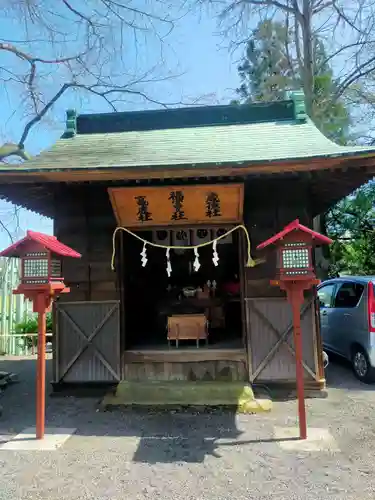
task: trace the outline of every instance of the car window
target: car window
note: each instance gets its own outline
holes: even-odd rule
[[[324,307],[327,308],[332,307],[332,298],[335,287],[335,284],[329,284],[325,286],[324,286],[319,289],[317,293],[318,295],[319,303],[320,307]]]
[[[362,295],[365,286],[359,283],[349,282],[345,282],[340,285],[337,291],[334,302],[334,307],[347,308],[351,308],[356,307]]]

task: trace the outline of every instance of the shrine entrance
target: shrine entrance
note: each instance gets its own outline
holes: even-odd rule
[[[124,235],[123,250],[123,282],[121,299],[124,305],[125,349],[135,350],[142,349],[226,349],[243,347],[243,328],[241,306],[241,289],[239,251],[241,235],[235,230],[217,244],[218,265],[214,266],[212,245],[199,248],[199,270],[196,262],[197,258],[192,250],[171,250],[168,260],[164,249],[151,247],[147,252],[147,265],[143,267],[141,256],[145,244],[128,233]],[[134,233],[144,240],[172,246],[189,246],[211,241],[218,235],[226,233],[232,227],[160,229],[153,231],[142,231]],[[168,277],[167,266],[171,267]]]
[[[124,188],[124,193],[117,188],[109,192],[120,228],[124,228],[119,239],[119,273],[122,313],[122,348],[125,371],[129,379],[129,363],[172,363],[172,373],[169,378],[193,378],[197,375],[181,374],[174,363],[220,362],[226,364],[232,362],[234,371],[230,376],[231,380],[242,380],[246,378],[246,358],[242,295],[244,268],[242,229],[237,227],[242,223],[242,185],[168,187],[156,188]],[[209,369],[217,373],[217,366]]]

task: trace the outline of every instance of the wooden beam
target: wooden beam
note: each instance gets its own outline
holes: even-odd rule
[[[196,348],[193,349],[175,348],[163,350],[128,350],[123,353],[123,363],[166,362],[192,362],[215,361],[233,361],[246,362],[246,352],[244,348],[232,349]]]
[[[375,152],[372,156],[362,157],[358,156],[326,158],[312,158],[290,161],[251,163],[244,162],[240,165],[203,165],[195,168],[190,165],[181,165],[170,168],[164,166],[156,166],[147,168],[139,167],[80,169],[66,169],[54,170],[43,168],[38,171],[30,171],[18,167],[16,171],[0,169],[2,183],[69,182],[121,180],[132,180],[141,179],[145,180],[168,179],[178,179],[190,177],[225,176],[236,176],[271,173],[298,172],[341,168],[347,164],[350,169],[355,166],[371,167],[375,173]]]
[[[251,188],[245,199],[250,200],[252,206],[264,203],[264,192],[263,187],[267,182],[268,192],[274,185],[273,192],[277,193],[279,189],[292,195],[300,189],[302,182],[311,186],[311,193],[313,206],[315,213],[319,213],[369,180],[375,175],[375,158],[366,158],[346,160],[340,159],[331,159],[329,164],[324,160],[290,166],[294,171],[284,170],[289,168],[287,164],[255,165],[244,167],[233,167],[227,176],[222,175],[222,168],[209,170],[211,182],[216,184],[220,176],[228,182],[230,176],[233,180],[246,177],[246,184]],[[0,196],[7,201],[49,217],[54,217],[53,199],[55,192],[60,192],[62,187],[70,193],[73,188],[78,191],[84,186],[91,191],[94,185],[96,189],[111,186],[147,185],[147,179],[130,178],[134,175],[140,175],[140,170],[134,171],[126,169],[129,178],[124,177],[124,169],[115,169],[105,173],[101,171],[94,175],[94,179],[88,179],[78,176],[64,180],[70,172],[58,172],[58,179],[33,178],[33,174],[22,173],[22,185],[19,175],[17,182],[10,184],[14,177],[3,174],[0,186]],[[172,178],[172,171],[164,174],[160,180],[153,179],[152,184],[181,184],[184,178],[190,183],[207,183],[207,178],[195,169],[188,175],[185,170],[179,168],[178,173],[180,177]],[[68,210],[73,196],[69,196],[63,204],[62,208]],[[219,177],[211,177],[214,172]],[[269,171],[278,169],[278,173]],[[153,171],[152,175],[157,175],[157,171]],[[244,171],[250,172],[243,176]],[[335,167],[330,170],[329,165]]]

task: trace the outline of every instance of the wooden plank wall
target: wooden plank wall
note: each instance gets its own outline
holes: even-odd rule
[[[82,254],[82,259],[65,259],[63,263],[63,272],[66,284],[71,288],[70,294],[64,295],[59,300],[72,302],[77,301],[119,300],[118,286],[116,288],[116,273],[111,270],[112,236],[116,223],[105,186],[86,185],[80,186],[71,185],[59,188],[55,198],[55,209],[54,230],[56,237]]]
[[[268,354],[264,350],[266,343],[273,347],[277,339],[272,329],[268,332],[266,326],[260,322],[251,305],[260,303],[267,309],[266,318],[278,328],[281,315],[280,305],[284,307],[286,313],[290,315],[290,311],[286,302],[285,293],[270,285],[270,279],[275,278],[276,268],[276,251],[260,252],[255,251],[256,246],[279,231],[287,224],[297,218],[308,227],[312,227],[312,211],[310,205],[309,186],[299,185],[299,189],[293,190],[293,179],[288,187],[283,187],[283,183],[270,180],[268,184],[264,181],[263,188],[256,183],[248,185],[245,196],[245,223],[250,235],[252,246],[252,254],[254,258],[266,257],[266,262],[255,267],[245,269],[245,289],[247,344],[249,360],[249,378],[253,381],[253,373],[257,365]],[[319,350],[319,334],[316,315],[312,312],[304,319],[304,358],[314,374],[321,376],[321,354]],[[285,348],[278,350],[270,361],[270,366],[266,365],[259,377],[262,378],[266,372],[273,381],[285,381],[294,371],[294,361]],[[307,303],[312,301],[313,291],[308,291],[305,295]],[[285,365],[289,367],[287,371]]]
[[[253,268],[246,268],[246,288],[245,293],[247,297],[279,297],[285,295],[275,287],[270,287],[269,281],[275,277],[276,267],[276,253],[272,251],[256,252],[256,246],[279,231],[287,224],[297,218],[305,225],[312,226],[312,218],[310,214],[308,185],[304,190],[301,184],[293,191],[293,179],[290,185],[283,186],[284,182],[272,180],[259,182],[249,183],[246,189],[245,197],[244,221],[250,235],[253,257],[257,258],[266,257],[266,262]]]

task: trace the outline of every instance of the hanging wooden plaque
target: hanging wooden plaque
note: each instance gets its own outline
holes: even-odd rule
[[[243,211],[243,184],[198,185],[182,186],[108,188],[108,191],[118,225],[125,227],[144,227],[178,225],[238,223],[242,221]]]

